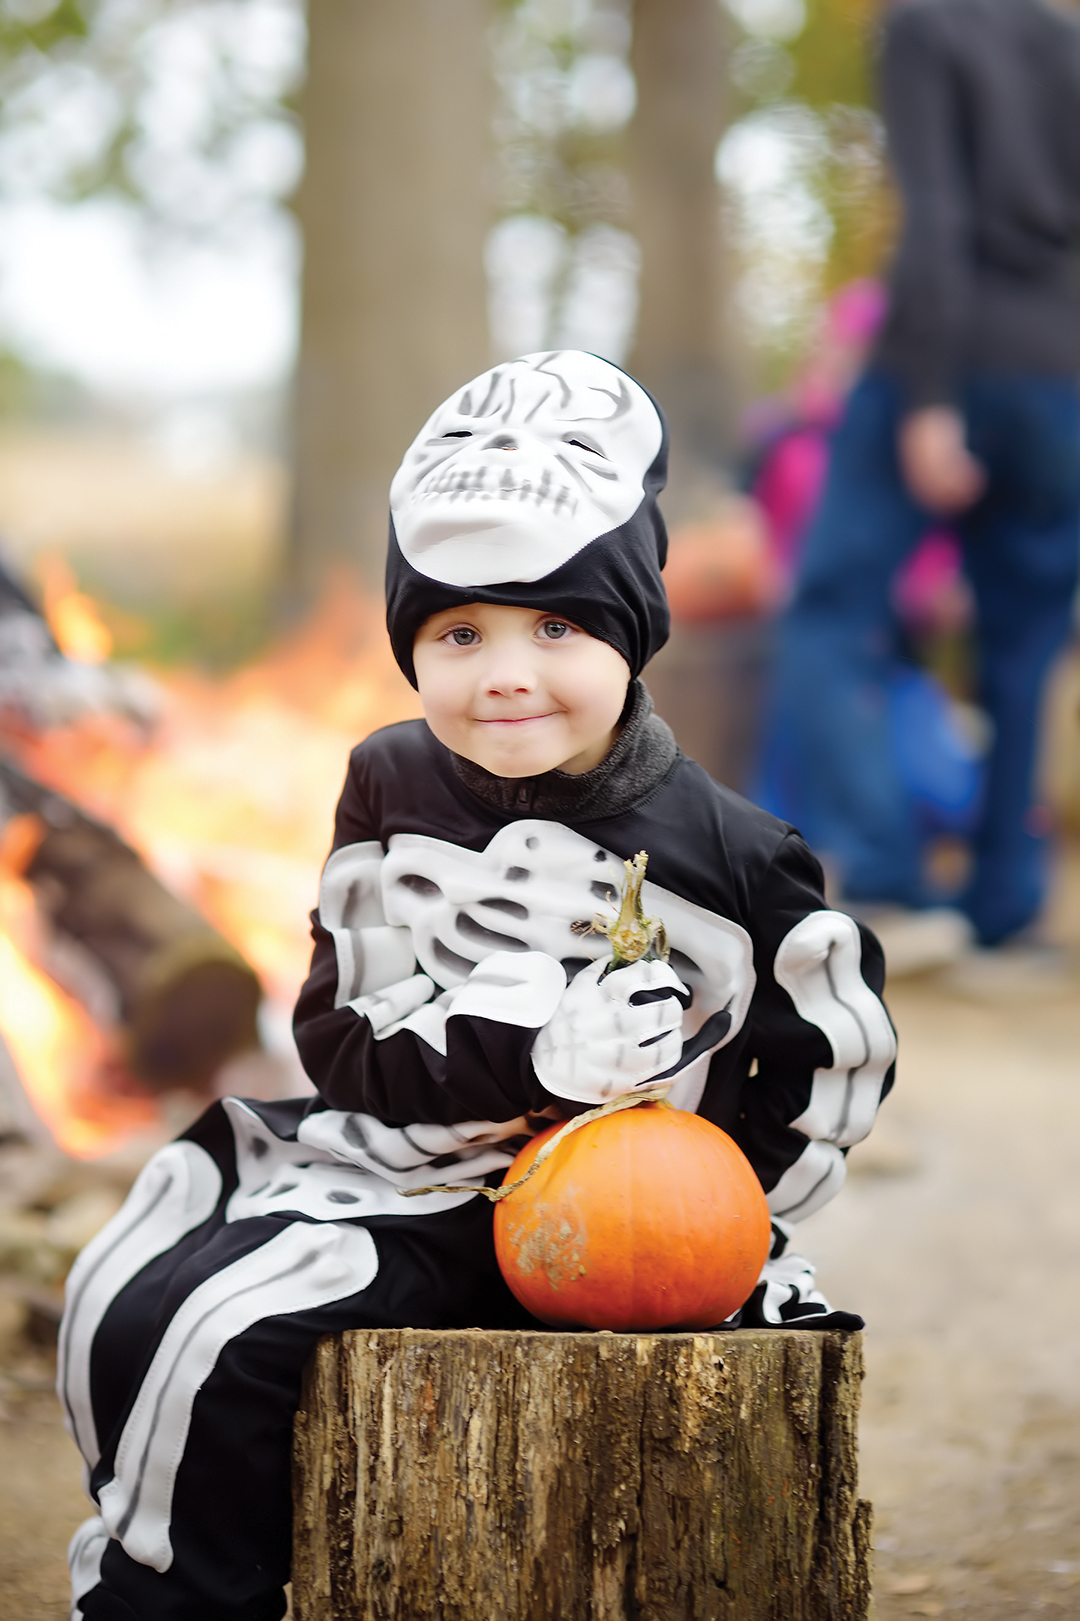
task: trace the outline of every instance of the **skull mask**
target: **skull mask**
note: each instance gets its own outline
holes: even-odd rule
[[[532,582],[548,576],[599,535],[615,530],[634,514],[643,499],[645,475],[661,449],[663,424],[649,396],[628,376],[597,357],[576,350],[529,356],[498,366],[457,392],[435,412],[406,454],[391,487],[391,509],[400,553],[418,573],[454,587],[485,586],[507,581]]]

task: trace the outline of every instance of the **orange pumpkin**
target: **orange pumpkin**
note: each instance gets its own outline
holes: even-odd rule
[[[743,1304],[756,1283],[769,1249],[770,1223],[766,1201],[756,1175],[735,1143],[710,1121],[663,1103],[650,1103],[601,1117],[569,1135],[526,1183],[495,1205],[495,1253],[513,1295],[535,1316],[550,1326],[621,1330],[715,1327]],[[508,1184],[523,1175],[543,1145],[560,1127],[555,1125],[525,1146],[506,1174]]]

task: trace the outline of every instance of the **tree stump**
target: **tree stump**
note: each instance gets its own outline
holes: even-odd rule
[[[862,1361],[859,1335],[808,1331],[634,1334],[400,1330],[356,1331],[322,1341],[309,1368],[295,1434],[293,1604],[297,1621],[765,1621],[860,1621],[868,1612],[870,1505],[856,1497],[856,1431]]]

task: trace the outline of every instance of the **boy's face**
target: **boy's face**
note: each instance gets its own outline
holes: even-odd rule
[[[430,729],[449,749],[500,777],[528,777],[557,768],[577,774],[591,769],[605,757],[615,738],[629,683],[629,669],[623,657],[608,644],[590,636],[557,615],[519,607],[473,604],[463,609],[448,609],[427,620],[417,635],[413,656],[418,687]]]

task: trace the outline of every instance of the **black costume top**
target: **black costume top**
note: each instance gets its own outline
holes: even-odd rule
[[[450,753],[420,720],[378,731],[353,752],[314,920],[315,956],[294,1017],[299,1052],[320,1096],[313,1104],[224,1102],[235,1140],[235,1177],[225,1219],[296,1214],[317,1221],[406,1221],[476,1202],[475,1186],[506,1169],[534,1114],[556,1103],[563,1112],[666,1079],[673,1104],[705,1113],[743,1145],[779,1218],[809,1215],[840,1187],[846,1147],[867,1133],[894,1062],[894,1035],[879,997],[884,967],[874,939],[825,904],[820,868],[796,833],[715,783],[680,751],[636,678],[629,687],[619,740],[592,772],[503,780]],[[667,538],[657,499],[666,475],[667,431],[660,408],[633,379],[594,355],[560,350],[504,363],[459,389],[433,413],[406,454],[392,484],[386,615],[394,654],[411,680],[414,636],[433,613],[479,601],[557,614],[618,650],[634,678],[669,632],[662,573]],[[671,964],[636,965],[600,984],[594,966],[611,948],[589,925],[615,899],[622,861],[644,849],[650,858],[643,905],[666,928]]]
[[[912,406],[953,400],[962,368],[987,369],[1070,377],[1080,372],[1080,19],[1047,0],[906,0],[888,8],[881,65],[882,97],[890,151],[904,205],[903,233],[890,276],[890,313],[878,347],[878,361],[905,380]]]
[[[643,849],[650,855],[644,909],[667,927],[673,966],[691,992],[671,1102],[701,1113],[731,1134],[754,1164],[775,1215],[797,1220],[830,1199],[844,1178],[844,1149],[865,1134],[892,1079],[894,1037],[881,1001],[884,962],[874,937],[825,903],[820,866],[795,831],[716,783],[679,749],[638,682],[626,728],[607,761],[580,777],[555,771],[528,781],[498,779],[451,754],[419,720],[378,731],[353,751],[314,923],[315,957],[294,1018],[298,1048],[320,1096],[299,1128],[299,1139],[367,1172],[349,1211],[295,1185],[241,1200],[244,1215],[294,1208],[323,1219],[446,1209],[472,1196],[461,1191],[403,1199],[398,1189],[481,1178],[506,1166],[530,1113],[562,1101],[543,1089],[530,1062],[533,1045],[575,972],[610,949],[604,937],[580,932],[614,897],[622,860]]]

